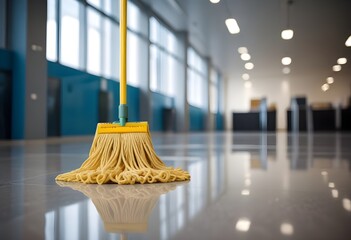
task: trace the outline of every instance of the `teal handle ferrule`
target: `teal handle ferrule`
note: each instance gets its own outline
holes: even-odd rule
[[[128,106],[125,104],[120,104],[119,107],[119,122],[121,126],[125,126],[126,123],[128,119]]]

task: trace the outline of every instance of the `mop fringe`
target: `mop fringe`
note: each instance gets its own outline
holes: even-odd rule
[[[179,168],[167,167],[158,157],[154,150],[150,134],[150,132],[144,133],[125,133],[103,134],[96,134],[93,141],[88,158],[85,161],[80,168],[67,173],[61,174],[56,177],[56,181],[79,182],[90,184],[102,184],[109,183],[126,184],[147,183],[185,181],[190,179],[189,173]]]

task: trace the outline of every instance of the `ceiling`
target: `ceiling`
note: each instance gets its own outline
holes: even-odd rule
[[[189,33],[190,42],[203,56],[210,56],[214,65],[221,70],[226,78],[236,80],[240,79],[243,73],[249,72],[252,79],[282,78],[297,79],[310,79],[318,84],[325,82],[326,77],[331,76],[342,79],[349,84],[351,79],[351,47],[345,47],[345,41],[351,33],[351,0],[295,0],[290,9],[290,25],[294,32],[294,38],[290,40],[281,40],[280,33],[286,27],[287,9],[286,0],[222,0],[217,4],[213,4],[208,0],[142,0],[163,18],[173,29],[181,31],[186,29]],[[251,56],[251,60],[255,65],[253,70],[246,70],[237,49],[242,46],[247,47]],[[239,34],[230,35],[224,23],[229,16],[236,19],[241,30]],[[283,75],[282,70],[281,58],[287,56],[292,57],[291,71],[290,75]],[[340,57],[347,57],[348,63],[343,68],[341,72],[333,73],[332,67]]]

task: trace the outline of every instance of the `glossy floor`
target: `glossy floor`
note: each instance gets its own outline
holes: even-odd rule
[[[351,239],[351,134],[309,134],[289,135],[285,133],[270,134],[240,133],[219,133],[199,134],[153,134],[154,145],[157,152],[167,165],[172,165],[186,169],[190,172],[192,178],[190,182],[128,186],[110,185],[103,186],[65,183],[56,183],[54,179],[57,174],[79,167],[90,149],[91,138],[50,139],[46,141],[0,142],[0,239],[202,239]]]

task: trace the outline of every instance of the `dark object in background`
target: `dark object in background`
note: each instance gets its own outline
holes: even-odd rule
[[[336,113],[335,109],[311,109],[312,113],[313,131],[335,131],[336,129]]]
[[[173,108],[164,108],[162,109],[163,127],[163,131],[166,132],[171,132],[174,130],[175,124],[175,120],[174,122],[175,116],[175,109]]]
[[[271,110],[267,112],[267,131],[276,131],[276,110]]]
[[[106,91],[100,91],[99,94],[99,122],[111,122],[109,115],[109,110],[112,103],[111,104],[112,99],[112,95],[110,92]]]
[[[341,130],[344,131],[351,131],[351,106],[348,106],[350,107],[341,110]]]
[[[6,72],[0,72],[0,139],[10,139],[11,137],[11,120],[12,116],[11,109],[11,96],[12,96],[11,92],[12,92],[10,79],[10,74]]]
[[[47,133],[48,137],[61,136],[61,80],[59,79],[53,78],[49,78],[48,81],[47,112]]]
[[[233,131],[260,131],[260,112],[256,111],[258,112],[233,112],[232,117],[233,121],[233,125],[232,127]]]
[[[232,127],[233,131],[264,131],[262,132],[271,131],[276,131],[276,111],[275,104],[271,104],[269,108],[265,97],[260,99],[252,99],[250,103],[251,112],[233,112],[233,125]]]
[[[311,113],[312,125],[312,130],[315,131],[335,131],[336,129],[336,122],[337,112],[336,110],[331,103],[327,102],[315,102],[317,103],[312,103],[310,109]]]

